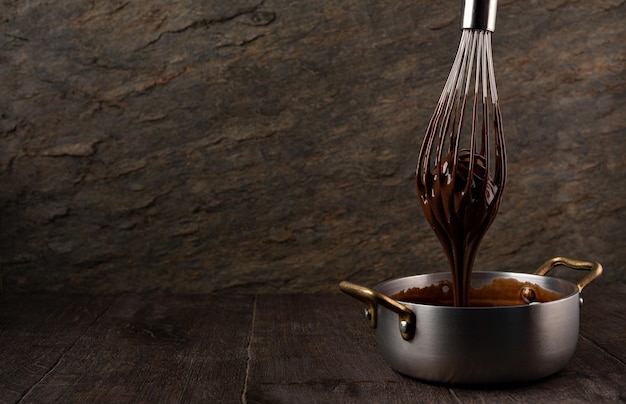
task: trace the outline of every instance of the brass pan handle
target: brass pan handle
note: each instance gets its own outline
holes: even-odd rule
[[[559,265],[563,265],[573,269],[581,269],[591,271],[578,281],[577,286],[580,293],[588,285],[597,279],[602,273],[602,267],[598,262],[588,261],[573,258],[558,256],[547,261],[538,268],[534,273],[537,275],[545,275],[557,266]]]
[[[368,306],[368,317],[371,328],[376,328],[377,324],[377,305],[380,304],[384,307],[398,314],[399,318],[399,327],[402,338],[407,341],[411,340],[415,336],[416,322],[415,314],[411,309],[395,300],[375,290],[346,281],[342,281],[339,285],[340,289],[345,293],[367,304]]]

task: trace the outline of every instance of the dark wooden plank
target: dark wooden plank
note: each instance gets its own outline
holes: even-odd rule
[[[195,402],[306,402],[427,402],[577,401],[588,402],[622,400],[626,399],[626,366],[622,360],[624,337],[624,284],[595,285],[584,292],[585,302],[581,315],[581,335],[575,357],[562,372],[544,380],[519,386],[485,388],[435,385],[404,377],[389,367],[377,350],[375,338],[362,316],[363,305],[344,295],[193,296],[175,296],[163,294],[104,297],[44,295],[9,295],[0,299],[0,402],[115,402]]]
[[[428,384],[407,378],[393,371],[377,351],[375,338],[362,315],[364,306],[344,295],[260,295],[258,299],[251,345],[250,377],[247,386],[246,398],[248,403],[339,402],[343,403],[382,402],[406,403],[423,402],[455,402],[454,398],[446,387]]]
[[[583,291],[584,304],[581,309],[581,335],[593,342],[611,355],[619,359],[622,363],[626,363],[626,283],[621,282],[613,283],[600,282],[593,284]]]
[[[252,318],[253,297],[177,296],[154,294],[149,296],[127,295],[118,300],[63,357],[61,361],[26,395],[25,402],[57,401],[67,402],[240,402],[246,376],[248,353],[247,349]]]
[[[46,376],[56,365],[96,319],[110,306],[114,298],[108,297],[26,294],[0,295],[0,402],[10,403],[19,401],[33,385]]]

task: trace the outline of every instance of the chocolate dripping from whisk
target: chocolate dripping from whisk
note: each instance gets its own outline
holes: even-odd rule
[[[461,42],[447,81],[429,125],[421,148],[416,180],[416,184],[423,211],[445,250],[452,269],[455,306],[467,306],[472,268],[480,242],[495,218],[500,202],[506,175],[506,160],[502,130],[502,122],[495,84],[491,47],[491,36],[495,23],[495,9],[486,13],[483,5],[496,2],[467,1]],[[471,136],[468,148],[461,148],[461,138],[464,132],[463,124],[467,112],[471,113]],[[490,133],[493,129],[495,164],[490,161]],[[470,12],[477,9],[484,18],[467,18],[468,3],[471,3]],[[474,82],[474,95],[470,96],[470,85]],[[471,112],[467,104],[468,98],[472,104]],[[476,149],[479,141],[481,149]],[[493,127],[489,124],[493,118]]]

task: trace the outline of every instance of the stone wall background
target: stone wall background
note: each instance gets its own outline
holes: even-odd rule
[[[0,13],[0,272],[5,291],[53,291],[107,293],[160,289],[184,293],[225,292],[242,293],[335,291],[341,279],[372,285],[391,277],[447,270],[444,255],[419,208],[413,185],[418,148],[459,44],[462,1],[392,0],[247,0],[219,1],[166,0],[136,1],[4,1]],[[604,282],[625,277],[625,119],[626,7],[624,0],[500,0],[493,50],[509,159],[508,181],[500,214],[482,244],[476,264],[478,269],[529,272],[553,255],[567,255],[600,261],[605,268]]]

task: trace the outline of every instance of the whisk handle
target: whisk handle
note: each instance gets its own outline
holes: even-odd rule
[[[495,28],[497,5],[497,0],[465,0],[465,6],[463,15],[462,28],[477,29],[485,30],[493,32]]]

